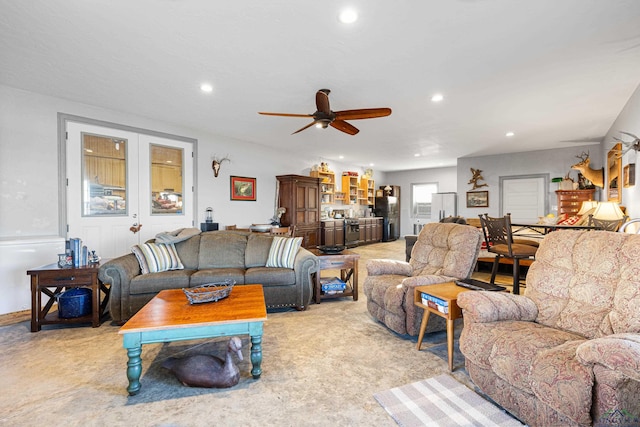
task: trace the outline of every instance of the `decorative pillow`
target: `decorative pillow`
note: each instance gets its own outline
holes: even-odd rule
[[[579,220],[580,222],[581,217],[577,216],[571,216],[562,221],[558,222],[558,225],[575,225]]]
[[[146,244],[136,245],[131,248],[139,262],[142,274],[184,269],[184,267],[176,251],[174,244],[150,243],[144,243]]]
[[[271,267],[294,268],[294,261],[302,242],[302,237],[298,237],[292,238],[275,236],[273,239],[265,267]]]

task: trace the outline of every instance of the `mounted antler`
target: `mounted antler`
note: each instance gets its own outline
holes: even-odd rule
[[[625,147],[616,157],[620,157],[624,156],[627,152],[631,150],[640,151],[640,138],[633,134],[626,132],[620,131],[621,134],[625,134],[635,139],[631,142],[627,142],[617,137],[613,137],[614,141],[621,144]]]
[[[221,164],[225,161],[231,162],[232,161],[228,158],[228,154],[226,157],[220,159],[214,155],[212,163],[212,168],[214,172],[214,177],[218,177],[219,172]]]
[[[590,162],[589,153],[582,152],[582,154],[576,157],[580,159],[581,161],[571,166],[571,169],[575,169],[581,172],[583,176],[594,184],[594,185],[602,188],[604,184],[604,169],[594,169],[590,168]]]

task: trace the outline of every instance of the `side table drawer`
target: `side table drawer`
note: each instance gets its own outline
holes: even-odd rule
[[[93,272],[89,271],[77,271],[69,270],[69,273],[58,271],[46,272],[40,272],[38,275],[38,282],[40,286],[66,286],[91,285],[93,280]]]

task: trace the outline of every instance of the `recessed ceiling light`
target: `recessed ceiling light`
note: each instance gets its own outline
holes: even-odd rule
[[[213,88],[211,84],[207,83],[202,83],[204,84],[201,84],[200,88],[203,92],[207,93],[211,93],[213,90]]]
[[[434,94],[431,99],[432,102],[441,102],[444,98],[442,94]]]
[[[374,163],[370,163],[369,166],[372,167],[376,165]]]
[[[420,155],[421,154],[418,153],[414,154],[414,157],[420,157]]]
[[[504,135],[507,137],[513,137],[515,135],[514,132],[509,131],[510,132],[508,132]]]
[[[344,156],[343,155],[339,155],[339,159],[344,159]]]
[[[339,21],[342,23],[347,24],[351,24],[358,20],[358,15],[356,11],[352,9],[344,9],[339,15]]]

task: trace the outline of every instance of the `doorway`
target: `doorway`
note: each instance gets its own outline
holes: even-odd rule
[[[548,211],[548,199],[547,195],[549,186],[549,174],[537,174],[533,175],[507,176],[499,178],[500,194],[500,213],[503,217],[507,213],[511,214],[512,222],[529,223],[537,223],[540,216],[545,216]]]
[[[65,233],[67,237],[80,238],[90,251],[95,251],[101,258],[113,258],[130,252],[131,246],[147,241],[160,232],[195,226],[194,160],[195,141],[156,133],[145,133],[144,130],[92,121],[64,120],[66,142],[63,146],[65,165]]]

